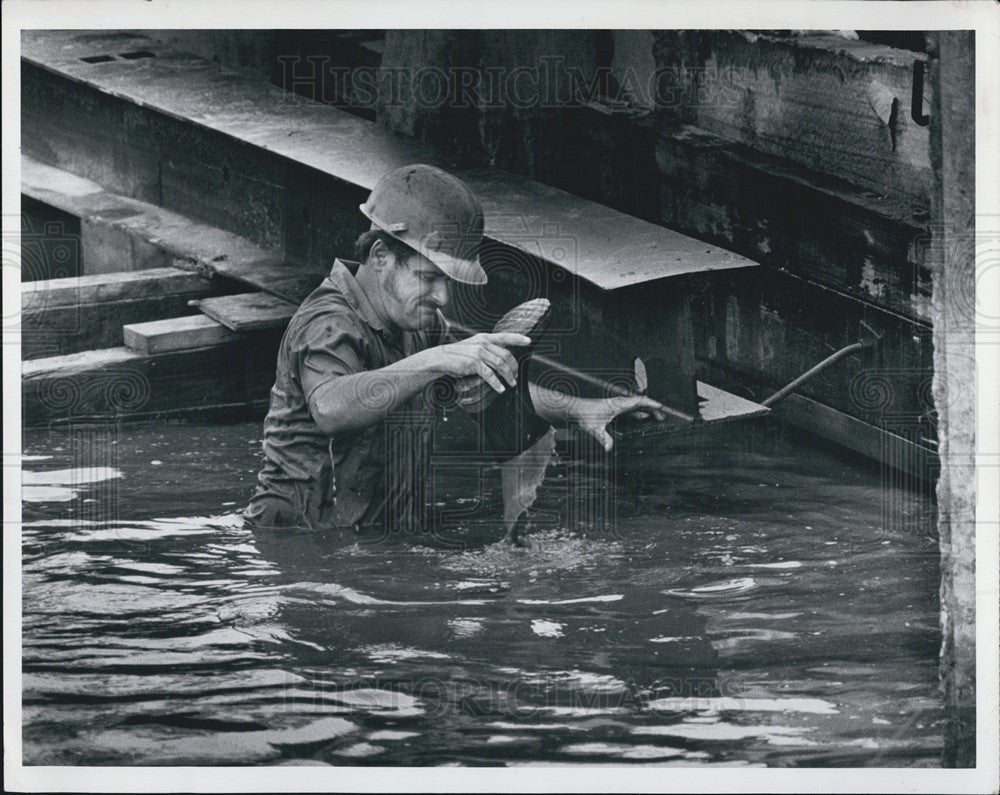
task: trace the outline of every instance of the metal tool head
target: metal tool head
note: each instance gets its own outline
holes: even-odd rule
[[[878,332],[864,321],[860,321],[859,342],[865,347],[875,347],[879,345],[883,335]]]

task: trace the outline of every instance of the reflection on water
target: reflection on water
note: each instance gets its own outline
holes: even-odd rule
[[[938,765],[943,722],[936,686],[938,564],[931,503],[919,495],[882,485],[878,475],[782,437],[769,425],[718,431],[618,455],[615,523],[563,520],[566,490],[599,494],[608,476],[564,455],[543,487],[530,549],[513,549],[496,542],[499,480],[449,470],[437,486],[441,504],[477,518],[451,527],[447,537],[404,537],[378,541],[339,534],[253,534],[236,514],[249,495],[258,465],[259,427],[170,425],[102,430],[103,454],[84,456],[75,430],[26,433],[23,548],[24,678],[24,752],[26,764],[426,764],[889,765]]]

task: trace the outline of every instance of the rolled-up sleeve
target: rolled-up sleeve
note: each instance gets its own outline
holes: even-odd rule
[[[366,369],[364,363],[362,333],[356,322],[344,314],[328,313],[311,318],[298,332],[293,348],[304,398],[308,403],[318,387],[340,376],[361,372]]]

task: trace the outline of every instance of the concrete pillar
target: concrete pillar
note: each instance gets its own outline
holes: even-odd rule
[[[974,33],[967,31],[942,31],[929,34],[930,86],[934,96],[931,113],[931,153],[934,181],[932,199],[934,270],[933,277],[934,369],[933,396],[938,415],[939,446],[942,469],[937,487],[941,560],[941,625],[943,636],[940,672],[948,718],[943,763],[947,767],[975,766],[976,697],[975,552],[975,393],[976,375],[974,353],[975,315],[975,132]]]

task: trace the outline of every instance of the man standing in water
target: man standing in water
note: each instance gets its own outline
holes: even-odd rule
[[[480,201],[463,182],[441,170],[424,164],[399,168],[381,179],[360,209],[372,226],[356,243],[357,262],[335,261],[329,276],[299,307],[282,338],[263,438],[264,462],[254,494],[243,516],[255,527],[324,530],[339,528],[406,531],[428,528],[429,518],[425,499],[435,392],[442,378],[477,376],[498,393],[516,389],[519,367],[510,349],[530,344],[530,338],[518,333],[483,333],[455,342],[447,334],[440,312],[449,302],[451,281],[480,285],[487,281],[477,256],[485,225]],[[644,409],[662,420],[661,405],[645,397],[586,400],[554,393],[532,384],[521,391],[529,432],[521,437],[517,453],[534,443],[550,423],[573,422],[611,449],[607,424],[620,414]]]

